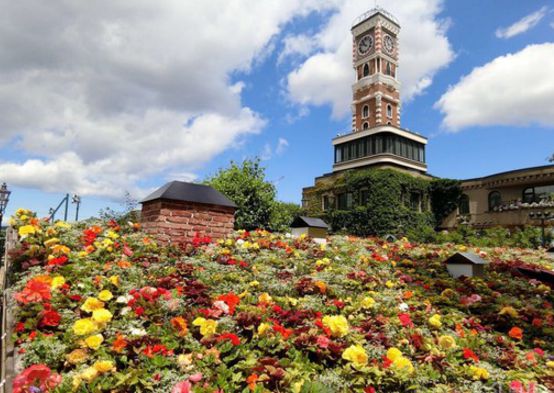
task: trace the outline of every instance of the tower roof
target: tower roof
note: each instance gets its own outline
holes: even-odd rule
[[[380,6],[376,6],[376,7],[362,14],[355,19],[352,24],[352,28],[353,28],[370,18],[377,14],[381,14],[382,15],[398,26],[400,26],[398,19],[393,15]]]

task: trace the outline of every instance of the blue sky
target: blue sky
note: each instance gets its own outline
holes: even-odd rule
[[[172,179],[201,180],[232,161],[262,155],[268,179],[275,182],[280,200],[300,202],[302,187],[312,185],[315,177],[332,170],[331,139],[339,132],[347,131],[351,122],[348,96],[353,78],[348,51],[350,21],[373,4],[352,0],[275,4],[243,1],[229,2],[217,17],[211,6],[174,5],[180,9],[148,9],[153,6],[138,1],[99,11],[92,6],[74,7],[48,15],[39,4],[25,9],[11,3],[0,34],[0,97],[0,125],[0,181],[7,181],[13,193],[7,214],[19,207],[31,208],[43,215],[69,192],[82,194],[82,216],[94,215],[105,206],[122,210],[121,197],[126,190],[138,197]],[[554,151],[554,5],[547,1],[476,1],[403,0],[378,2],[398,17],[402,26],[400,41],[400,71],[403,93],[402,126],[428,136],[427,157],[429,172],[436,176],[465,179],[513,169],[547,164],[546,158]],[[201,25],[183,28],[179,16],[186,19],[192,12]],[[155,15],[141,21],[142,14]]]

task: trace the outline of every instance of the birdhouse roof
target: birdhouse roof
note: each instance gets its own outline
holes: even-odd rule
[[[319,228],[323,228],[328,229],[328,225],[322,219],[318,218],[302,216],[297,216],[293,221],[291,225],[292,228],[308,227]]]
[[[173,181],[166,184],[143,199],[140,203],[143,203],[159,199],[207,204],[236,208],[236,204],[229,199],[224,195],[210,186],[179,181]]]
[[[480,265],[487,264],[489,262],[480,257],[476,254],[468,252],[458,252],[448,258],[445,262],[448,264],[463,264]]]

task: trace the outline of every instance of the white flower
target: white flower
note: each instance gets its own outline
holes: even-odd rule
[[[229,314],[229,306],[223,301],[219,300],[214,302],[214,307],[215,307],[223,312],[227,314]]]
[[[144,329],[134,328],[133,327],[130,331],[130,335],[135,336],[145,336],[147,333]]]
[[[243,239],[240,239],[236,241],[236,245],[240,246],[241,245],[245,242],[244,241]]]
[[[120,296],[116,299],[116,303],[125,304],[129,302],[132,298],[131,294],[126,296]]]
[[[409,310],[409,308],[408,304],[404,303],[400,303],[398,307],[401,311],[405,311]]]
[[[128,314],[131,310],[131,308],[129,307],[125,307],[120,310],[120,315],[124,315]]]

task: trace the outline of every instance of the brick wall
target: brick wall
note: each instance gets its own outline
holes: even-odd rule
[[[235,209],[228,207],[196,203],[160,200],[156,200],[143,203],[141,216],[142,226],[144,231],[158,238],[161,243],[182,244],[190,242],[197,232],[201,236],[207,235],[215,239],[222,238],[233,231],[234,223],[234,213]]]

